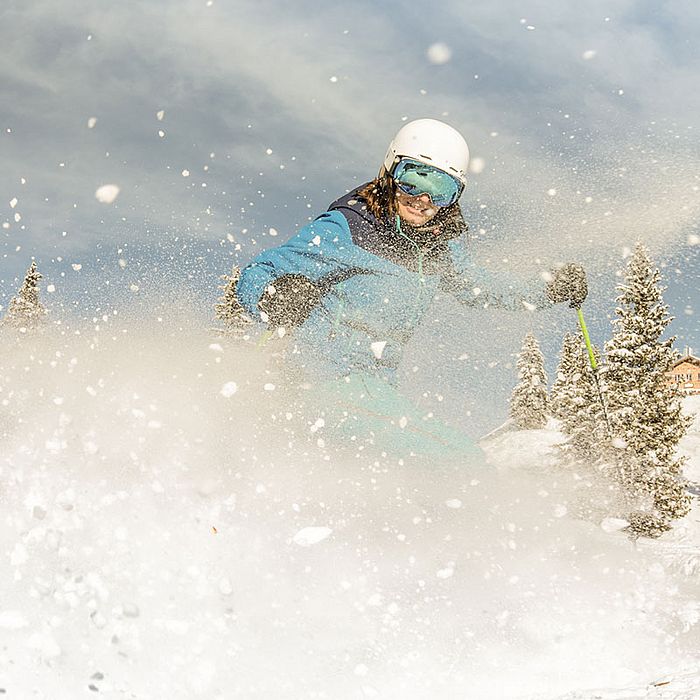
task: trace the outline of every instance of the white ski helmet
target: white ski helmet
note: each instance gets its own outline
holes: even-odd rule
[[[419,119],[410,122],[402,127],[391,141],[384,160],[384,167],[390,174],[396,162],[402,157],[410,158],[438,168],[456,177],[465,185],[469,162],[469,149],[465,140],[457,130],[445,123],[434,119]]]

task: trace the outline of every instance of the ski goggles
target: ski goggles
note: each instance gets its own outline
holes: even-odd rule
[[[398,162],[390,173],[398,188],[403,192],[411,196],[417,196],[428,193],[433,204],[438,207],[446,207],[455,203],[460,196],[464,186],[459,180],[448,173],[433,166],[405,157]]]

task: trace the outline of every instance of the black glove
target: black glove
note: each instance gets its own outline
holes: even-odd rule
[[[258,304],[260,311],[266,315],[265,320],[273,327],[291,327],[301,325],[308,317],[322,297],[322,292],[312,281],[303,275],[297,274],[285,274],[273,281],[265,290]]]
[[[588,292],[586,274],[582,266],[575,263],[568,263],[563,266],[552,271],[552,279],[548,284],[546,290],[547,295],[550,300],[555,303],[559,303],[569,301],[570,308],[579,308],[586,299]]]

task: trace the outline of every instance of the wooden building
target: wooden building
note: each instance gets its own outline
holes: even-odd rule
[[[686,352],[673,366],[670,371],[666,372],[667,384],[672,387],[677,389],[686,394],[700,394],[700,358],[693,356],[689,348]]]

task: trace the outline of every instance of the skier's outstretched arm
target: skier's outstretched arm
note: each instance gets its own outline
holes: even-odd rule
[[[533,310],[547,308],[556,303],[567,302],[574,308],[579,308],[587,296],[587,281],[584,269],[576,263],[568,263],[553,270],[533,278],[523,280],[511,273],[490,271],[475,263],[464,246],[458,241],[450,243],[453,268],[442,280],[442,288],[462,303],[469,306],[495,307],[513,310]]]
[[[452,269],[443,277],[441,286],[442,290],[450,294],[464,305],[474,307],[494,307],[512,310],[535,310],[549,307],[552,303],[546,292],[546,283],[540,276],[526,280],[521,279],[512,273],[489,270],[475,263],[463,243],[459,240],[450,242]]]
[[[333,253],[347,234],[342,224],[342,214],[331,213],[323,215],[305,226],[283,245],[262,251],[242,270],[236,293],[243,307],[254,317],[276,326],[293,326],[303,322],[321,299],[323,288],[318,283],[339,268],[337,258]]]

